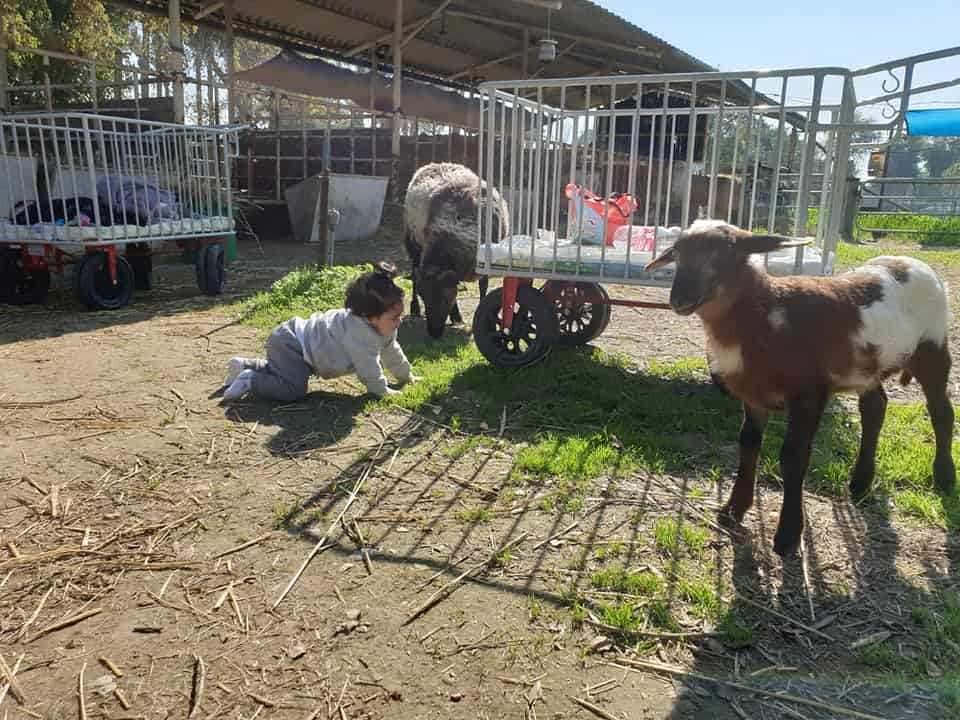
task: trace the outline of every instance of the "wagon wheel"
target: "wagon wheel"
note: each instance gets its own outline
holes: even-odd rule
[[[518,288],[514,319],[509,332],[504,331],[501,312],[503,289],[499,287],[485,295],[478,305],[474,315],[472,331],[477,347],[488,361],[497,367],[514,368],[530,365],[545,357],[557,336],[557,323],[550,304],[541,292],[528,285],[522,285]]]
[[[559,281],[547,281],[542,290],[543,294],[552,301],[557,318],[559,334],[557,340],[558,344],[569,346],[583,345],[601,335],[608,325],[611,317],[611,306],[605,302],[592,302],[591,300],[607,301],[610,297],[600,284],[584,282],[572,283]]]
[[[212,243],[205,246],[198,247],[196,251],[196,270],[197,284],[200,290],[208,295],[220,295],[225,283],[225,255],[223,245],[219,243]]]
[[[116,283],[111,282],[107,252],[98,251],[87,256],[80,267],[79,286],[82,301],[92,310],[106,309],[110,310],[122,308],[132,301],[134,293],[134,272],[126,258],[120,255],[116,255]]]
[[[81,284],[80,279],[83,266],[92,255],[92,253],[85,253],[78,256],[74,261],[71,276],[72,287],[76,295],[83,302],[83,296],[81,292]]]
[[[22,266],[19,250],[9,250],[0,257],[0,302],[14,305],[39,304],[45,302],[50,286],[50,271],[46,267],[27,269]]]
[[[128,247],[125,257],[130,264],[134,273],[135,289],[148,291],[153,289],[153,260],[150,247],[146,244],[138,244],[134,247]]]

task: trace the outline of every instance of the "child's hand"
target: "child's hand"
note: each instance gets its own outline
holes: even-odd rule
[[[407,381],[408,384],[414,384],[419,382],[423,380],[422,376],[418,376],[413,374],[412,373]]]

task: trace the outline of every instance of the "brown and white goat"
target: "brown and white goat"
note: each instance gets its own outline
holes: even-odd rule
[[[857,393],[862,423],[860,446],[849,488],[856,498],[868,492],[875,476],[875,453],[888,402],[882,382],[898,372],[903,385],[915,377],[924,392],[936,439],[933,479],[941,493],[954,490],[956,473],[952,456],[954,413],[947,391],[951,360],[946,346],[950,317],[946,288],[927,264],[909,257],[879,257],[854,270],[832,277],[773,277],[750,255],[806,244],[783,236],[754,234],[723,222],[700,220],[683,232],[674,245],[648,264],[648,270],[676,263],[669,303],[678,315],[697,314],[703,321],[712,371],[721,377],[728,390],[743,403],[744,418],[739,437],[739,469],[730,499],[721,511],[721,521],[739,524],[753,503],[757,465],[764,431],[770,411],[786,411],[787,428],[780,459],[785,492],[773,549],[782,556],[799,548],[804,524],[802,488],[815,434],[829,398],[836,393]]]

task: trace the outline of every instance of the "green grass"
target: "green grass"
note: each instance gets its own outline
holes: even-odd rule
[[[906,252],[902,249],[895,249],[872,245],[859,245],[840,241],[837,248],[837,267],[839,271],[855,267],[871,259],[882,255],[901,254]],[[917,248],[911,248],[908,254],[929,264],[936,270],[940,270],[960,264],[960,250],[932,250]]]
[[[271,330],[280,323],[296,315],[306,317],[315,312],[342,307],[347,285],[362,273],[373,269],[371,265],[337,266],[321,269],[307,266],[292,271],[273,283],[270,289],[259,293],[231,308],[244,315],[246,323],[264,330]],[[408,280],[398,279],[398,283],[409,296],[411,287]]]
[[[873,240],[875,231],[886,237],[908,243],[915,243],[927,246],[960,246],[960,217],[935,217],[927,215],[911,213],[878,213],[876,214],[863,214],[858,217],[858,225],[863,227],[854,227],[854,239],[859,240]],[[819,208],[808,208],[807,234],[815,234],[819,221]],[[862,229],[864,226],[872,230]]]
[[[880,231],[893,231],[888,236],[902,239],[907,242],[915,242],[931,245],[951,246],[960,245],[960,218],[950,217],[936,217],[917,214],[882,213],[860,215],[857,222],[861,226],[856,229],[855,236],[860,239],[871,239],[874,231],[861,229],[866,227]],[[898,231],[912,231],[908,233],[898,233]]]
[[[540,507],[547,512],[578,512],[600,478],[625,476],[637,469],[681,475],[695,473],[712,477],[734,467],[741,413],[738,403],[711,389],[705,362],[700,358],[666,361],[650,360],[641,368],[630,358],[587,347],[556,351],[535,366],[511,371],[490,366],[464,332],[451,329],[437,342],[403,328],[404,348],[422,382],[405,388],[402,394],[370,403],[370,407],[398,406],[433,416],[433,408],[441,408],[440,419],[456,417],[459,426],[498,428],[505,407],[507,411],[506,441],[525,444],[515,456],[509,482],[544,488]],[[898,510],[922,523],[960,529],[960,499],[939,497],[931,492],[933,436],[924,406],[890,404],[880,441],[876,490],[891,495]],[[341,305],[345,286],[366,267],[338,267],[324,270],[302,269],[291,273],[239,306],[247,323],[266,330],[295,314],[304,314]],[[859,419],[856,415],[827,414],[817,435],[807,488],[823,493],[844,494],[859,442]],[[784,429],[783,417],[775,415],[766,434],[762,454],[764,469],[776,473]],[[845,267],[884,252],[880,249],[841,244],[839,261]],[[960,263],[960,251],[922,251],[915,254],[941,266]],[[486,440],[466,438],[443,450],[456,459]],[[694,552],[704,547],[695,535],[677,538]]]
[[[720,617],[723,607],[712,586],[709,582],[701,580],[692,580],[684,579],[679,582],[677,588],[679,596],[690,604],[691,613],[696,617],[707,619],[715,619]]]
[[[618,558],[626,552],[626,547],[622,541],[618,540],[611,541],[599,544],[594,551],[593,558],[599,561]]]
[[[654,523],[654,539],[656,547],[668,556],[675,558],[680,556],[682,547],[686,549],[697,557],[701,557],[710,533],[704,528],[686,524],[680,525],[675,518],[661,518]]]
[[[891,641],[887,640],[860,647],[856,652],[860,661],[868,667],[894,673],[907,682],[926,677],[939,677],[952,682],[955,699],[960,699],[957,683],[960,679],[960,593],[946,592],[937,596],[937,604],[933,607],[916,607],[910,612],[915,629],[907,635],[911,651],[902,653]],[[950,691],[949,682],[940,691]]]
[[[465,524],[475,524],[488,522],[492,519],[493,514],[490,508],[483,506],[477,506],[472,508],[456,511],[455,516],[456,520]]]
[[[735,649],[748,647],[753,644],[754,634],[752,628],[746,626],[734,611],[727,611],[718,626],[718,630],[721,634],[722,641],[730,648]]]
[[[661,578],[651,572],[642,572],[636,573],[627,571],[621,568],[604,568],[593,573],[590,580],[593,587],[600,590],[607,590],[626,594],[646,596],[655,595],[663,591],[663,582]]]

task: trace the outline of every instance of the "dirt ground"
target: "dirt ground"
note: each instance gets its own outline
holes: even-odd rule
[[[228,323],[219,306],[263,288],[311,256],[311,249],[288,242],[243,240],[224,297],[199,296],[190,265],[160,265],[154,288],[124,310],[108,313],[83,312],[66,294],[54,294],[48,307],[0,308],[0,654],[17,679],[0,708],[8,718],[392,718],[844,718],[838,708],[857,708],[865,717],[936,718],[951,713],[927,690],[869,682],[849,646],[881,631],[911,653],[911,622],[903,597],[956,587],[960,546],[942,531],[912,527],[847,502],[808,496],[808,581],[799,562],[781,562],[770,550],[779,504],[777,488],[768,485],[746,520],[753,537],[739,542],[711,524],[734,468],[717,485],[703,478],[636,475],[600,487],[581,512],[562,516],[540,510],[537,489],[522,491],[507,504],[496,499],[517,450],[507,426],[500,441],[459,454],[444,451],[464,436],[446,424],[448,413],[365,412],[357,381],[317,384],[306,402],[284,406],[253,402],[225,407],[214,396],[230,356],[258,352],[257,330]],[[590,567],[577,559],[611,537],[623,540],[628,567],[651,567],[653,523],[662,517],[711,525],[708,558],[726,597],[757,627],[753,646],[735,651],[718,642],[703,622],[684,617],[688,638],[644,638],[645,658],[683,671],[768,689],[760,695],[683,673],[637,672],[632,644],[609,645],[591,620],[574,626],[563,596],[567,588],[582,588]],[[666,312],[617,310],[599,346],[641,358],[703,356],[699,325]],[[403,256],[396,233],[383,232],[368,245],[342,249],[342,262]],[[434,606],[412,618],[443,585],[474,571]],[[482,505],[491,511],[487,522],[457,520],[457,511]],[[281,593],[320,541],[324,544],[281,603]],[[828,706],[790,703],[770,693],[786,693]],[[409,320],[402,333],[423,334],[422,322]],[[463,316],[471,317],[476,298],[466,299]],[[664,299],[663,291],[637,291],[633,294]],[[358,486],[342,526],[338,518]]]

